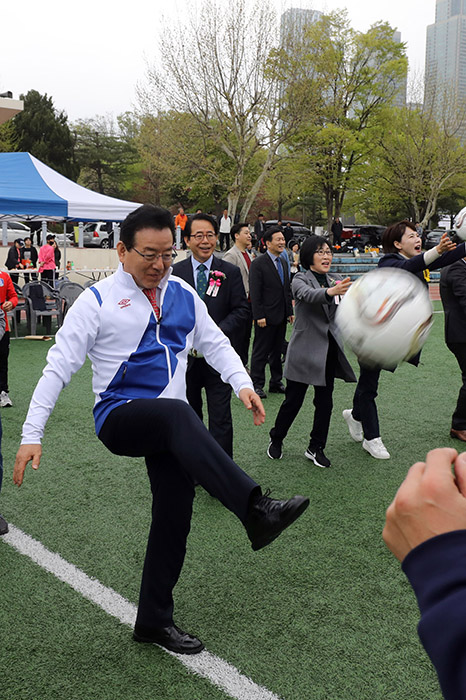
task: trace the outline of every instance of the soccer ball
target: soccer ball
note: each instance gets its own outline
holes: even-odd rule
[[[466,206],[455,216],[454,226],[456,233],[462,240],[466,240]]]
[[[427,290],[420,280],[412,273],[396,268],[383,268],[366,273],[354,282],[337,307],[336,321],[344,340],[364,365],[393,370],[398,364],[415,356],[421,349],[429,334],[432,324],[432,307]]]

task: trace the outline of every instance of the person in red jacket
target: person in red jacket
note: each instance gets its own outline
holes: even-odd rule
[[[8,379],[8,361],[10,341],[10,332],[7,313],[17,306],[18,301],[18,297],[9,274],[5,272],[0,272],[0,305],[5,317],[5,332],[0,342],[0,407],[8,407],[12,406],[12,402],[9,396]]]

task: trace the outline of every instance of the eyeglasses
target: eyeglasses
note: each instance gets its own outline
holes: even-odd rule
[[[171,263],[173,258],[172,253],[147,253],[149,254],[142,253],[134,247],[132,249],[147,261],[148,263],[153,262],[156,260],[162,259],[163,263]]]
[[[330,256],[332,257],[333,255],[332,251],[328,249],[320,249],[315,252],[315,254],[319,256],[319,257]]]
[[[200,233],[192,234],[191,237],[193,239],[197,242],[201,242],[204,238],[208,238],[206,239],[211,242],[217,238],[217,235],[214,233],[208,232],[210,233]]]

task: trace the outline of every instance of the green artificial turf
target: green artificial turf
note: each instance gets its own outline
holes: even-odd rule
[[[198,487],[185,567],[175,593],[177,623],[199,635],[209,649],[285,700],[441,700],[436,676],[417,638],[418,607],[408,582],[381,539],[385,511],[410,465],[438,445],[458,446],[448,435],[461,378],[455,361],[443,343],[443,316],[438,313],[419,368],[403,365],[394,374],[383,372],[378,402],[383,440],[393,457],[387,461],[374,460],[350,439],[340,412],[350,406],[354,385],[336,382],[334,411],[326,453],[333,463],[329,470],[320,469],[304,458],[313,412],[311,391],[284,444],[284,459],[275,462],[267,458],[268,433],[283,398],[272,394],[265,402],[267,423],[259,429],[237,399],[233,399],[236,461],[275,496],[309,495],[312,504],[301,519],[268,548],[254,554],[239,522],[215,500]],[[136,604],[150,513],[150,496],[143,460],[114,457],[95,438],[92,417],[91,371],[88,362],[62,393],[47,426],[42,463],[37,473],[28,468],[22,489],[12,486],[11,473],[21,428],[33,388],[40,375],[50,343],[13,340],[10,355],[10,394],[15,406],[2,410],[5,474],[0,510],[11,523]],[[225,697],[223,692],[191,673],[156,647],[134,644],[128,629],[0,540],[0,699],[5,700],[99,700],[116,699],[199,700]]]

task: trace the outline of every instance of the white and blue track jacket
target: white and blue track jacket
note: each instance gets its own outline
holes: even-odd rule
[[[179,278],[170,276],[171,269],[159,284],[161,317],[158,322],[149,300],[121,264],[116,273],[85,290],[71,307],[47,357],[47,364],[34,392],[23,428],[22,444],[40,444],[47,420],[63,387],[68,384],[72,376],[83,364],[87,356],[91,359],[93,374],[93,390],[95,395],[94,416],[97,435],[109,412],[119,405],[138,398],[170,398],[186,400],[185,378],[188,352],[193,347],[201,351],[208,363],[220,372],[223,382],[230,383],[237,395],[242,388],[253,388],[250,379],[228,339],[209,316],[206,306],[192,287]]]

